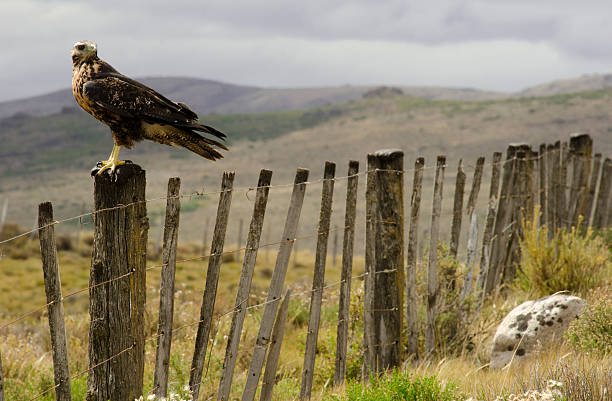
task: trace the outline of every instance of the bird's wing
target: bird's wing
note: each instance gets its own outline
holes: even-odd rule
[[[97,74],[94,78],[83,85],[83,92],[84,96],[104,108],[123,117],[136,118],[151,122],[172,125],[176,127],[202,131],[224,139],[224,134],[210,127],[196,123],[198,115],[183,104],[173,102],[154,90],[136,81],[115,72],[109,73]]]

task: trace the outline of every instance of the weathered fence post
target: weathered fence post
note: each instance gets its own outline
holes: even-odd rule
[[[557,210],[558,228],[567,228],[571,225],[569,222],[569,214],[567,208],[567,179],[568,157],[568,146],[567,142],[562,142],[560,149],[559,171],[557,193],[557,203],[556,201]]]
[[[612,208],[610,200],[611,196],[610,196],[612,188],[612,161],[610,158],[606,158],[603,164],[598,193],[593,221],[593,228],[597,229],[601,229],[606,227],[608,220],[608,214],[612,215]]]
[[[465,277],[462,291],[461,295],[461,299],[464,300],[471,293],[472,289],[472,285],[474,274],[474,265],[476,253],[476,249],[478,234],[477,218],[476,214],[472,214],[469,230],[468,236],[467,251],[467,259],[466,266],[469,270]]]
[[[491,245],[492,234],[494,226],[498,201],[501,166],[500,162],[502,156],[501,152],[494,152],[493,156],[491,182],[490,181],[489,199],[487,213],[481,251],[481,255],[479,267],[479,273],[476,287],[482,298],[489,271],[490,265],[489,260]]]
[[[533,212],[533,171],[530,166],[531,162],[527,159],[532,155],[529,145],[525,144],[514,144],[512,145],[516,150],[515,157],[515,165],[512,183],[512,189],[510,193],[511,200],[510,205],[510,217],[509,224],[506,228],[507,235],[503,244],[504,249],[499,260],[501,266],[497,271],[502,273],[502,280],[505,282],[511,281],[514,277],[516,273],[516,265],[520,259],[520,247],[519,243],[522,235],[522,222],[523,218],[530,220]]]
[[[247,239],[247,244],[237,291],[234,310],[233,309],[232,321],[228,338],[222,372],[217,395],[217,400],[227,401],[229,399],[233,374],[239,346],[242,329],[245,317],[252,280],[260,242],[261,233],[263,226],[272,174],[273,171],[262,169],[259,176],[254,208]]]
[[[348,343],[348,331],[350,300],[351,281],[355,231],[356,209],[358,182],[359,162],[352,160],[349,162],[345,213],[345,222],[343,242],[341,280],[339,302],[335,366],[334,385],[339,387],[344,381],[346,370],[346,359]]]
[[[547,225],[547,212],[548,208],[547,195],[547,163],[546,144],[542,143],[539,148],[538,161],[538,195],[540,218],[540,225]]]
[[[179,193],[180,189],[180,178],[176,177],[168,179],[167,202],[164,229],[162,253],[162,265],[160,291],[160,300],[158,324],[158,336],[154,376],[154,393],[157,399],[167,398],[168,376],[172,334],[174,303],[174,293],[176,258],[176,253],[178,238],[180,203]]]
[[[322,194],[315,259],[308,328],[305,350],[300,395],[301,400],[310,400],[313,378],[321,308],[327,252],[327,249],[331,218],[335,171],[336,164],[331,162],[326,162],[324,172]]]
[[[90,271],[90,299],[89,362],[90,370],[87,380],[87,401],[105,401],[109,400],[132,401],[142,395],[144,363],[144,309],[146,293],[146,252],[148,228],[145,198],[145,171],[134,163],[120,166],[113,178],[107,174],[95,176],[94,187],[94,202],[95,206],[93,255]]]
[[[463,209],[463,203],[466,175],[463,168],[462,159],[460,159],[458,165],[456,177],[454,198],[453,207],[453,212],[451,229],[450,250],[450,255],[456,259],[461,229]],[[455,271],[449,272],[451,277],[451,288],[455,288]]]
[[[204,291],[197,334],[195,342],[194,353],[191,366],[189,385],[194,400],[198,399],[203,370],[205,356],[210,333],[222,257],[231,203],[235,173],[233,172],[224,172],[222,180],[221,190],[217,212],[217,216],[214,230]]]
[[[485,157],[479,157],[477,160],[472,182],[472,186],[470,192],[466,209],[466,214],[470,219],[475,209],[480,189],[485,161]]]
[[[548,239],[551,239],[554,235],[557,229],[556,206],[556,190],[558,170],[559,166],[558,161],[558,154],[554,145],[550,143],[547,147],[546,159],[547,177],[546,176],[547,184],[547,212],[546,221],[548,228]]]
[[[506,159],[504,163],[501,190],[498,202],[490,253],[489,267],[485,285],[485,294],[489,294],[495,289],[499,282],[502,273],[507,249],[506,246],[510,237],[510,232],[513,214],[512,206],[513,206],[512,198],[516,167],[516,157],[517,147],[511,144],[507,149]]]
[[[403,161],[403,151],[393,149],[376,151],[368,161],[374,162],[376,168],[374,185],[376,200],[376,207],[373,215],[369,218],[374,219],[375,237],[373,268],[370,273],[374,274],[373,287],[368,289],[373,291],[373,317],[374,337],[373,350],[375,354],[377,371],[382,371],[398,366],[402,360],[402,347],[403,305],[405,284],[404,273],[404,234]]]
[[[591,166],[592,152],[592,138],[587,134],[575,134],[570,137],[570,153],[573,166],[568,209],[570,214],[568,226],[577,226],[580,216],[588,221],[588,216],[586,216],[586,212],[589,194],[589,182]]]
[[[66,337],[60,276],[57,255],[57,251],[53,221],[53,210],[50,201],[39,204],[39,215],[38,219],[39,235],[46,296],[48,304],[48,317],[53,358],[53,367],[56,397],[57,401],[71,401],[71,396]]]
[[[437,301],[439,293],[438,270],[438,252],[439,228],[443,191],[444,173],[446,157],[439,155],[437,158],[437,164],[434,185],[432,212],[429,254],[428,278],[427,309],[427,319],[425,341],[425,352],[429,357],[433,354],[435,346],[435,325]]]
[[[288,311],[289,301],[290,301],[291,289],[288,289],[285,294],[283,301],[279,309],[275,320],[270,342],[270,348],[266,362],[266,366],[264,371],[262,388],[260,397],[260,401],[269,401],[271,400],[276,377],[276,373],[282,344]]]
[[[365,272],[364,285],[364,304],[363,308],[364,316],[364,360],[362,370],[362,379],[370,378],[372,374],[376,372],[376,358],[374,346],[375,342],[374,310],[374,294],[375,264],[376,218],[377,203],[376,188],[376,180],[377,168],[375,158],[373,154],[367,154],[367,172],[366,183],[365,206],[366,217],[365,218],[365,263],[364,268]]]
[[[592,224],[592,218],[594,207],[595,201],[595,197],[596,189],[600,173],[602,154],[598,153],[594,155],[593,162],[593,167],[591,170],[591,177],[589,187],[589,192],[585,214],[584,227],[590,227]]]
[[[413,189],[411,199],[410,226],[408,236],[407,254],[406,275],[406,293],[407,351],[410,357],[414,358],[418,358],[418,321],[417,314],[419,298],[417,292],[416,282],[418,246],[418,230],[422,187],[423,175],[425,160],[420,156],[415,163],[413,181]]]
[[[292,195],[282,237],[283,242],[280,244],[267,298],[252,356],[242,397],[242,401],[252,401],[256,393],[266,353],[270,342],[271,334],[280,299],[282,294],[282,290],[291,253],[295,240],[300,216],[306,189],[306,183],[309,173],[308,169],[297,169]]]

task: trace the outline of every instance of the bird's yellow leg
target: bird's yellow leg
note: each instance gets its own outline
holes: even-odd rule
[[[125,161],[118,160],[118,156],[120,149],[119,145],[114,144],[114,146],[108,160],[102,161],[102,165],[96,175],[101,175],[104,171],[110,169],[112,175],[116,168],[121,165],[125,164]]]

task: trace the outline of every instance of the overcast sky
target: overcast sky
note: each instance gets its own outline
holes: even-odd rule
[[[410,1],[382,0],[357,1],[311,0],[304,1],[268,0],[235,1],[227,0],[149,0],[145,1],[113,0],[0,0],[0,100],[31,96],[70,86],[71,79],[70,50],[74,42],[87,38],[98,43],[99,56],[128,76],[191,76],[234,83],[277,87],[382,84],[454,86],[504,91],[514,91],[555,79],[579,76],[583,74],[612,72],[612,0],[414,0]]]

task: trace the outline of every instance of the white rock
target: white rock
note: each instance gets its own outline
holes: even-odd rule
[[[519,361],[532,355],[542,346],[549,344],[555,339],[560,340],[572,320],[576,318],[581,314],[583,306],[583,300],[578,297],[561,294],[556,294],[533,301],[527,301],[515,308],[507,315],[499,326],[494,337],[490,363],[490,367],[495,369],[504,367],[513,360]]]

